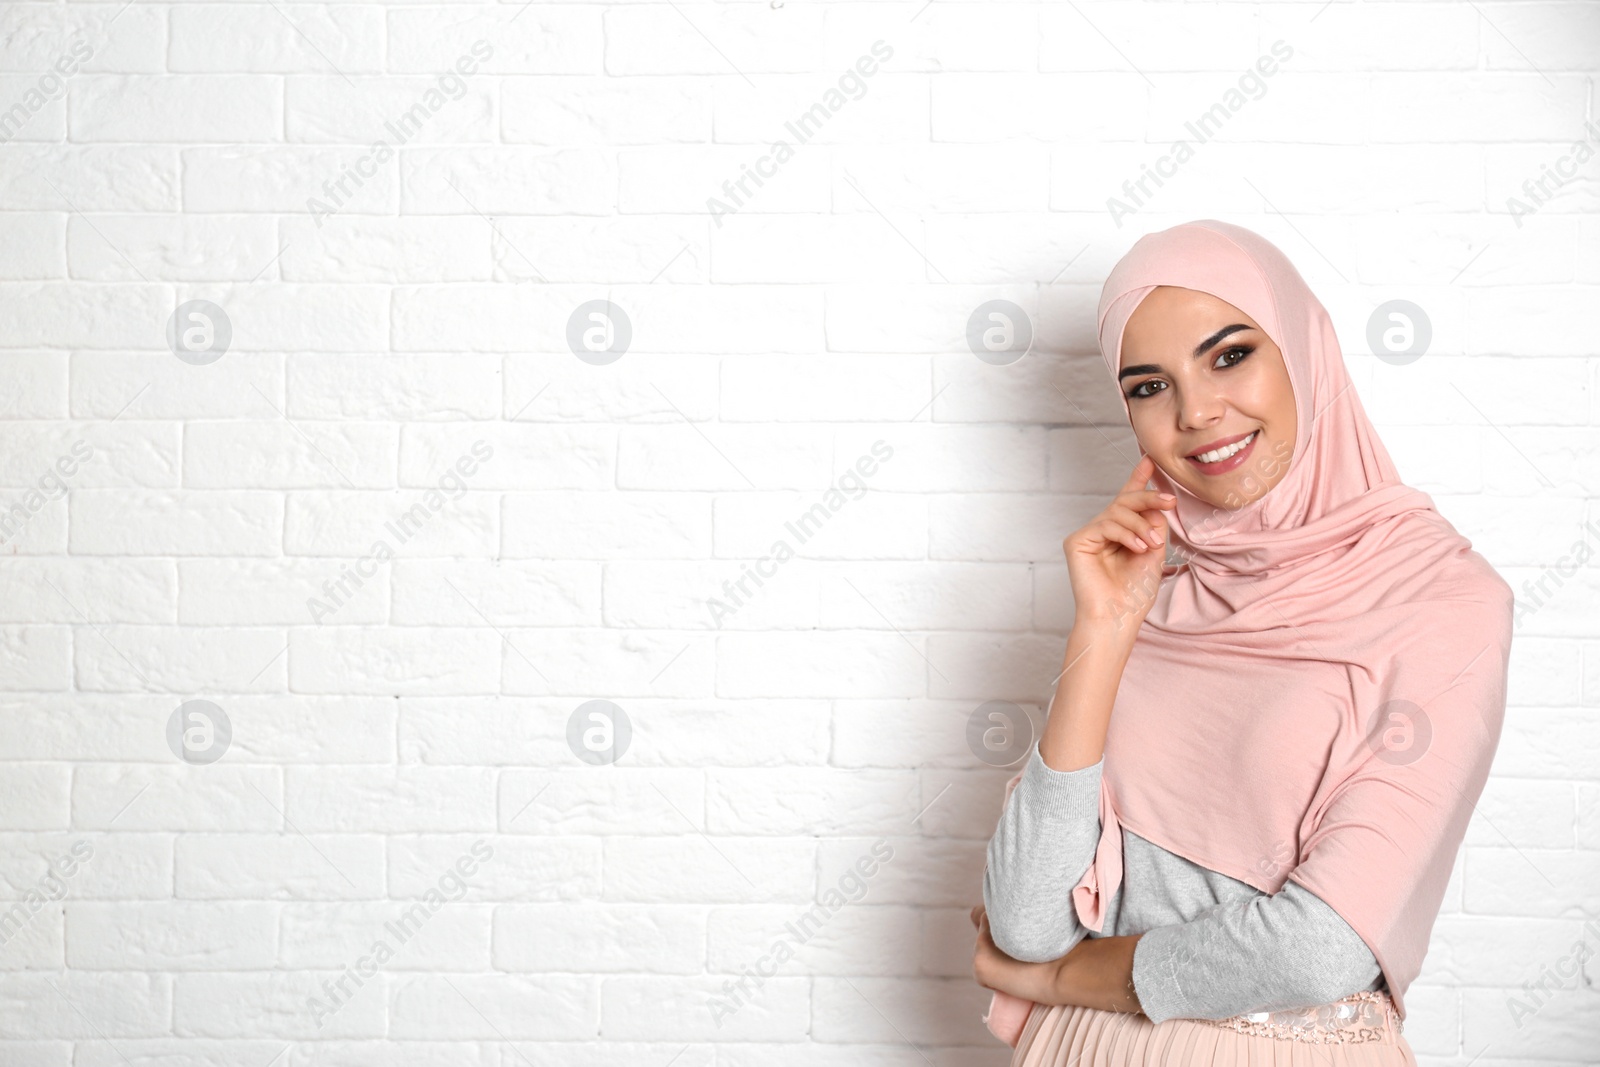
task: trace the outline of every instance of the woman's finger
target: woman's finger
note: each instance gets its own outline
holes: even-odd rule
[[[1152,545],[1161,545],[1164,534],[1161,529],[1141,512],[1130,507],[1118,504],[1114,504],[1106,510],[1110,519],[1123,525],[1137,538]]]
[[[1134,531],[1133,527],[1124,522],[1119,522],[1113,518],[1101,518],[1101,531],[1107,541],[1114,541],[1125,546],[1131,552],[1147,552],[1150,548],[1149,542]]]
[[[1149,545],[1124,523],[1111,519],[1103,519],[1093,527],[1103,542],[1115,542],[1127,547],[1131,552],[1139,553],[1148,550]]]
[[[1124,485],[1122,492],[1128,492],[1142,489],[1153,474],[1155,468],[1154,461],[1146,454],[1141,454],[1140,459],[1133,469],[1127,481]]]
[[[1165,543],[1166,532],[1170,525],[1160,510],[1147,508],[1128,508],[1115,512],[1119,518],[1131,526],[1134,532],[1148,542],[1158,545]]]
[[[1119,494],[1112,503],[1119,503],[1141,510],[1149,509],[1172,510],[1176,508],[1176,497],[1154,489],[1140,489]]]

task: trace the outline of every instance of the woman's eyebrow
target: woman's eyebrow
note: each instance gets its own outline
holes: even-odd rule
[[[1253,329],[1249,325],[1240,323],[1224,327],[1198,344],[1193,351],[1193,358],[1199,358],[1226,337],[1238,331]],[[1155,364],[1139,364],[1122,369],[1116,378],[1119,382],[1127,376],[1149,373],[1159,373],[1162,368]]]

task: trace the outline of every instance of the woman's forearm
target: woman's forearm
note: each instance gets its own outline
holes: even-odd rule
[[[1013,979],[1020,989],[1038,994],[1029,998],[1045,1004],[1082,1006],[1104,1011],[1137,1013],[1143,1010],[1133,980],[1133,963],[1136,946],[1142,935],[1084,938],[1065,957],[1047,964],[1021,964]],[[1038,968],[1033,972],[1022,968]]]
[[[1101,760],[1115,697],[1132,648],[1136,627],[1080,618],[1074,625],[1067,642],[1064,663],[1039,744],[1040,757],[1048,767],[1062,772],[1086,768]]]
[[[1143,1009],[1132,978],[1135,949],[1142,935],[1085,938],[1063,957],[1045,962],[1023,962],[1009,956],[995,946],[984,907],[974,907],[971,917],[979,930],[973,972],[980,985],[1045,1005],[1076,1005],[1108,1011],[1139,1012]]]
[[[1305,887],[1290,881],[1276,894],[1219,903],[1187,921],[1156,927],[1144,933],[1134,967],[1136,984],[1145,1013],[1156,1022],[1175,1017],[1219,1019],[1252,1012],[1311,1007],[1380,985],[1380,965],[1367,945],[1342,916]]]
[[[1086,938],[1060,961],[1055,976],[1054,1003],[1074,1004],[1106,1011],[1138,1013],[1143,1009],[1133,981],[1133,960],[1141,935]]]

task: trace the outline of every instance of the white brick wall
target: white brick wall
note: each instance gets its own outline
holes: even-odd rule
[[[1006,776],[967,750],[967,719],[983,701],[1046,702],[1072,609],[1059,543],[1123,481],[1132,442],[1093,346],[1092,313],[1105,273],[1138,234],[1193,217],[1229,218],[1279,242],[1333,312],[1359,390],[1399,465],[1501,570],[1530,609],[1517,634],[1506,731],[1411,1003],[1410,1039],[1424,1065],[1600,1064],[1600,962],[1560,972],[1600,904],[1600,533],[1600,294],[1600,3],[1533,0],[1473,3],[879,2],[112,3],[0,6],[0,509],[0,907],[1,1062],[9,1067],[552,1064],[704,1067],[997,1066],[1008,1058],[979,1022],[989,997],[970,980],[972,905]],[[1291,54],[1121,225],[1106,209],[1279,42]],[[1036,344],[1020,363],[994,367],[965,347],[967,316],[993,298],[1028,308]],[[1394,297],[1426,309],[1436,340],[1423,360],[1394,367],[1367,352],[1366,317]],[[585,764],[568,745],[569,717],[588,700],[613,700],[630,716],[631,744],[616,767]],[[232,734],[216,763],[183,763],[169,746],[169,718],[197,698],[223,708]],[[569,350],[569,318],[590,300],[622,310],[632,330],[626,353],[602,366]],[[168,317],[193,299],[222,307],[232,340],[213,363],[168,347]],[[830,891],[861,890],[757,990],[743,974]],[[826,491],[880,441],[892,450],[804,540],[797,558],[772,558]],[[1520,225],[1506,203],[1572,159],[1578,141],[1591,157]],[[825,118],[803,144],[788,124]]]

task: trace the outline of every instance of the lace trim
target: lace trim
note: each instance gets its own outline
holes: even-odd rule
[[[1248,1035],[1320,1044],[1343,1044],[1377,1042],[1392,1043],[1404,1028],[1388,992],[1361,991],[1330,1003],[1306,1008],[1244,1014],[1221,1020],[1197,1020]]]

